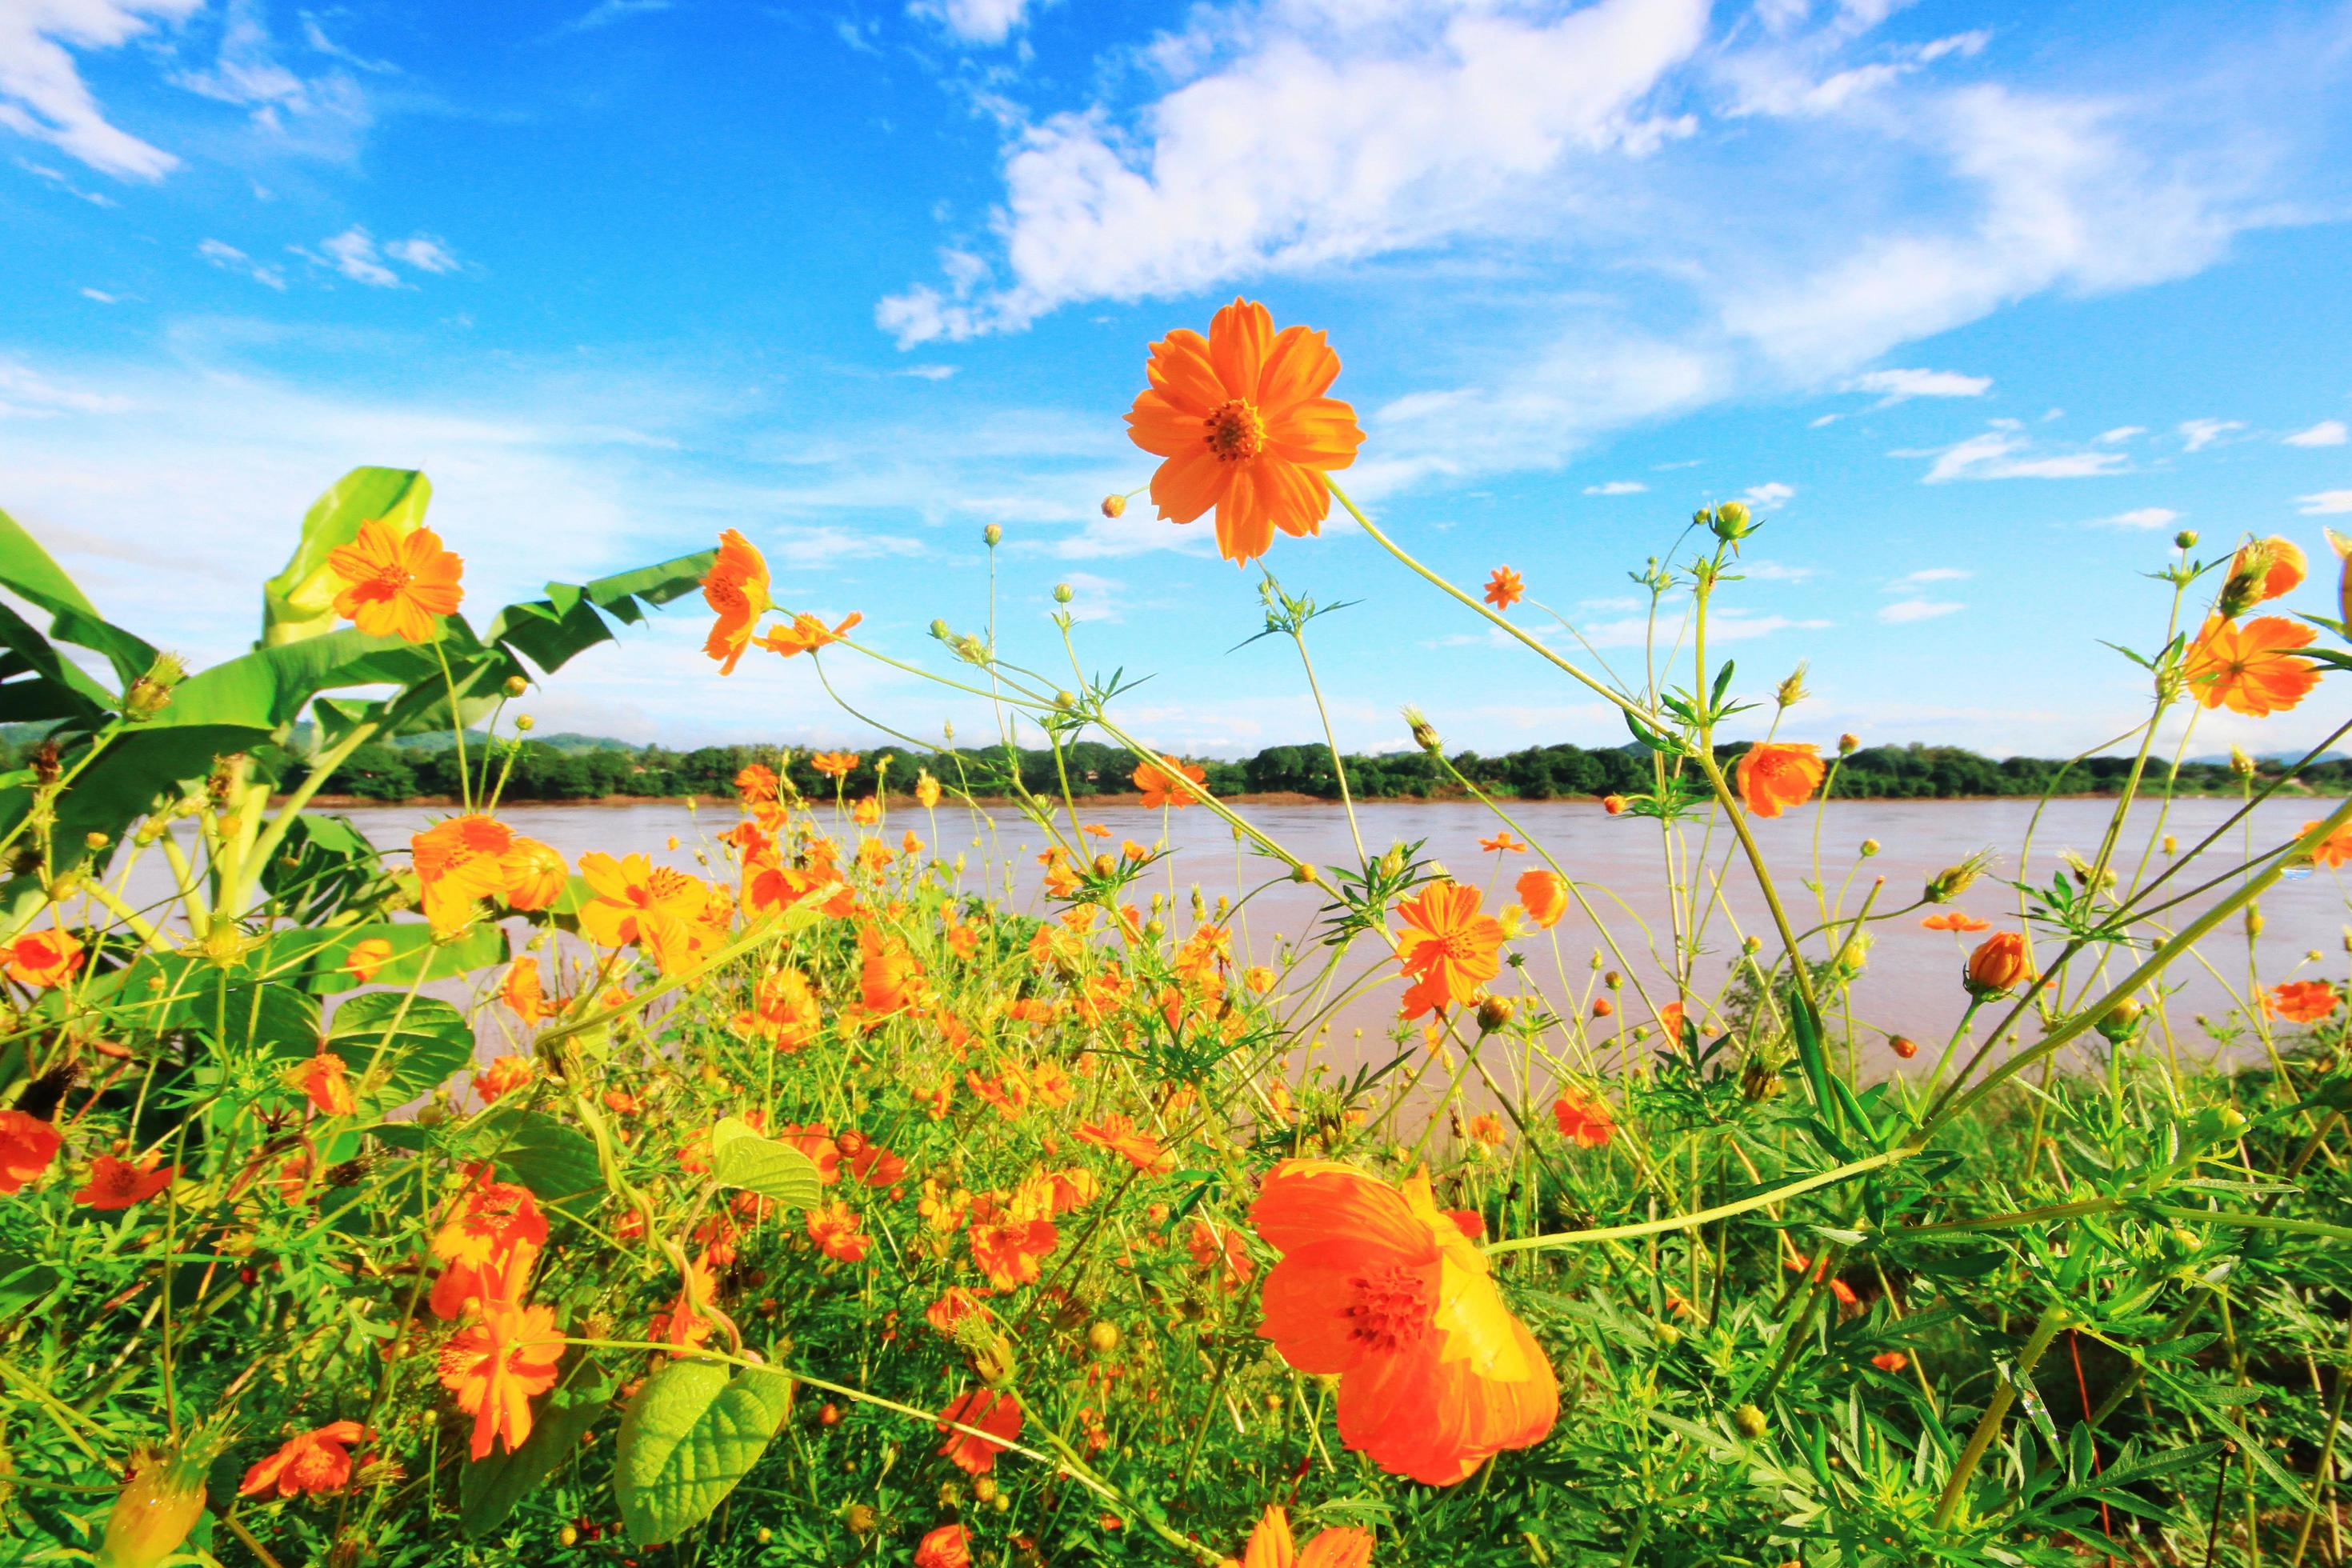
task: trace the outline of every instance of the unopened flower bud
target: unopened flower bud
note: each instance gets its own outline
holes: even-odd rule
[[[1075,694],[1065,689],[1055,691],[1053,700],[1055,708],[1066,711],[1073,710],[1078,705],[1078,700]]]
[[[1875,838],[1865,838],[1859,847],[1859,852],[1862,858],[1867,858],[1874,857],[1880,852],[1881,847]]]
[[[1779,707],[1785,710],[1803,700],[1808,694],[1805,680],[1808,666],[1801,661],[1793,671],[1779,684],[1776,689],[1776,700]]]
[[[1836,748],[1841,756],[1851,755],[1861,747],[1861,742],[1859,737],[1850,732],[1843,732],[1837,738]]]
[[[535,719],[532,715],[527,713],[517,715],[513,721],[514,728],[519,731],[528,733],[535,728]]]
[[[936,638],[942,641],[950,640],[953,635],[951,627],[943,618],[936,618],[929,624],[929,631]]]
[[[193,1447],[169,1453],[142,1450],[132,1458],[128,1476],[107,1519],[97,1561],[100,1568],[149,1568],[177,1552],[205,1508],[205,1473],[213,1455]]]
[[[2241,547],[2233,557],[2219,599],[2219,614],[2233,619],[2267,596],[2265,588],[2276,555],[2270,540],[2254,540]]]
[[[1717,537],[1727,542],[1735,542],[1747,536],[1751,531],[1749,509],[1743,503],[1736,500],[1724,503],[1715,509],[1711,526]]]
[[[2030,959],[2024,937],[2016,931],[2000,931],[1989,937],[1972,952],[1964,981],[1969,992],[1981,999],[2005,994],[2032,975]]]
[[[2264,929],[2264,919],[2258,905],[2250,904],[2246,907],[2243,916],[2243,930],[2249,938],[2259,937]]]
[[[110,841],[109,836],[102,831],[91,830],[85,835],[84,842],[86,848],[93,852],[103,850]]]
[[[2137,1032],[2144,1013],[2144,1006],[2136,997],[2126,996],[2107,1011],[2096,1023],[2097,1032],[2112,1042],[2123,1042],[2132,1037]]]
[[[1984,855],[1977,855],[1940,871],[1928,880],[1924,890],[1926,900],[1935,903],[1947,903],[1958,898],[1970,887],[1981,873],[1987,862]]]
[[[1003,535],[1003,530],[1000,524],[990,523],[983,529],[983,540],[986,546],[992,548],[1000,544]]]
[[[502,686],[503,692],[509,699],[519,699],[527,692],[529,684],[525,678],[519,674],[508,677]]]
[[[1889,1037],[1889,1048],[1900,1058],[1907,1060],[1915,1057],[1919,1049],[1917,1044],[1907,1037],[1898,1034]]]
[[[1753,1403],[1740,1405],[1734,1413],[1734,1422],[1741,1433],[1750,1439],[1760,1439],[1769,1429],[1769,1422],[1764,1413]]]
[[[124,716],[134,722],[151,720],[171,702],[173,689],[186,675],[186,665],[179,656],[167,652],[159,652],[146,671],[135,679],[125,693],[122,705]]]
[[[1112,494],[1105,497],[1100,504],[1102,515],[1109,519],[1118,519],[1122,515],[1126,508],[1126,496],[1119,494]]]
[[[1492,1034],[1507,1028],[1512,1021],[1515,1012],[1515,1004],[1507,997],[1490,995],[1482,1000],[1477,1010],[1477,1022],[1482,1034]]]
[[[1414,742],[1431,755],[1442,754],[1442,740],[1437,731],[1423,713],[1415,708],[1408,707],[1402,712]]]
[[[2251,777],[2255,772],[2255,762],[2241,746],[2233,742],[2231,747],[2229,767],[2233,776],[2242,779]]]
[[[1067,605],[1073,601],[1076,595],[1072,585],[1067,583],[1060,583],[1055,584],[1052,592],[1054,600],[1059,605]]]
[[[2178,549],[2185,552],[2193,549],[2198,542],[2199,536],[2195,531],[2184,530],[2177,533],[2173,542]]]

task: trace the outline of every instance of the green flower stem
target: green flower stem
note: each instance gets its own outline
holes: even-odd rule
[[[1505,1240],[1488,1244],[1481,1249],[1487,1256],[1610,1241],[1696,1228],[1705,1225],[1763,1208],[1907,1159],[1918,1151],[1900,1146],[1732,1203],[1654,1221]]]
[[[1938,1531],[1948,1527],[1963,1500],[1966,1485],[1998,1434],[2014,1400],[2017,1385],[2027,1381],[2056,1335],[2070,1323],[2066,1309],[2053,1304],[2044,1310],[2011,1373],[1995,1390],[1940,1496],[1931,1524]]]

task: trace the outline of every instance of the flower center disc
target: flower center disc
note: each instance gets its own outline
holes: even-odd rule
[[[1380,1352],[1392,1352],[1416,1341],[1428,1329],[1434,1310],[1424,1280],[1417,1272],[1404,1268],[1391,1267],[1350,1279],[1352,1296],[1344,1314],[1352,1321],[1351,1335]]]
[[[1206,418],[1206,441],[1221,461],[1241,461],[1255,458],[1266,445],[1265,426],[1256,407],[1246,400],[1234,399],[1223,404]]]

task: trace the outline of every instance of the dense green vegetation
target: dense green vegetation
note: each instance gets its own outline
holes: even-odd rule
[[[570,736],[520,742],[504,798],[550,801],[728,794],[740,769],[754,762],[782,770],[806,795],[829,796],[835,786],[811,766],[808,752],[733,744],[681,751]],[[1859,748],[1839,763],[1832,793],[1853,798],[1936,798],[2115,793],[2129,773],[2130,758],[2108,755],[2075,762],[2019,756],[1995,760],[1958,747],[1914,745]],[[1453,766],[1489,793],[1525,799],[1596,796],[1648,788],[1647,755],[1634,749],[1591,749],[1560,743],[1491,756],[1465,751],[1452,756]],[[383,801],[457,794],[457,756],[444,735],[438,748],[377,744],[358,749],[330,780],[328,791]],[[1219,796],[1286,791],[1337,800],[1339,791],[1328,746],[1272,746],[1244,761],[1202,760],[1209,788]],[[919,757],[893,750],[867,752],[844,784],[852,796],[873,793],[884,757],[894,791],[910,787],[919,765],[979,795],[1003,792],[1007,758],[1001,747]],[[1344,757],[1349,782],[1360,798],[1432,798],[1460,793],[1428,755],[1415,752]],[[1119,748],[1081,741],[1066,752],[1073,792],[1086,796],[1132,794],[1133,758]],[[1042,795],[1060,793],[1051,751],[1022,749],[1016,753],[1023,784]],[[2177,785],[2183,794],[2232,789],[2235,782],[2225,763],[2184,763]],[[2311,789],[2334,795],[2352,786],[2352,759],[2332,758],[2302,769],[2297,776]],[[1746,748],[1734,743],[1717,749],[1727,763]],[[478,762],[481,736],[468,749]]]

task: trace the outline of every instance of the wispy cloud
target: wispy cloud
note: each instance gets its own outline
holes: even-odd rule
[[[1588,496],[1611,497],[1644,493],[1649,489],[1647,485],[1639,481],[1626,480],[1612,480],[1584,487],[1582,493]]]
[[[1908,594],[1929,584],[1967,580],[1975,574],[1971,570],[1948,567],[1917,570],[1895,579],[1885,585],[1885,592]]]
[[[930,18],[963,43],[990,46],[1000,45],[1026,22],[1030,0],[918,0],[908,7],[910,15]]]
[[[2298,498],[2298,511],[2304,515],[2331,515],[2352,513],[2352,489],[2336,489],[2307,494]]]
[[[2285,445],[2302,447],[2320,447],[2344,446],[2347,440],[2347,427],[2344,420],[2327,419],[2283,437]]]
[[[2124,454],[2113,450],[2036,451],[2034,443],[2021,432],[2014,421],[1997,421],[1992,428],[1944,448],[1896,451],[1895,457],[1927,457],[1934,459],[1922,480],[1927,483],[2028,478],[2065,479],[2093,477],[2123,471],[2127,463]]]
[[[599,0],[598,4],[562,26],[558,30],[558,35],[595,31],[637,16],[667,11],[673,8],[676,0]]]
[[[1885,605],[1877,613],[1877,620],[1891,624],[1905,624],[1940,617],[1963,610],[1966,605],[1954,602],[1910,598]]]
[[[206,238],[198,245],[195,254],[214,267],[245,276],[276,291],[284,292],[288,286],[282,268],[257,262],[242,250],[216,238]]]
[[[1752,508],[1759,510],[1771,510],[1782,505],[1793,498],[1796,493],[1795,488],[1783,482],[1771,481],[1750,487],[1743,492],[1742,499]]]
[[[2242,421],[2210,418],[2201,418],[2181,422],[2177,428],[2182,439],[2184,451],[2192,453],[2202,450],[2225,436],[2246,428]]]
[[[2124,426],[2112,428],[2100,434],[2095,438],[2097,443],[2113,445],[2125,443],[2147,433],[2146,426]]]
[[[2173,509],[2156,506],[2130,510],[2092,520],[2089,526],[2152,531],[2167,527],[2179,520],[2182,513]]]
[[[10,0],[0,7],[0,127],[55,146],[89,167],[126,181],[157,181],[181,165],[179,157],[111,124],[81,76],[71,49],[101,50],[118,48],[146,33],[155,23],[176,24],[201,9],[205,0]]]
[[[1937,370],[1895,368],[1871,372],[1853,378],[1846,384],[1847,389],[1879,395],[1882,407],[1919,397],[1950,398],[1981,396],[1990,389],[1992,378]]]

